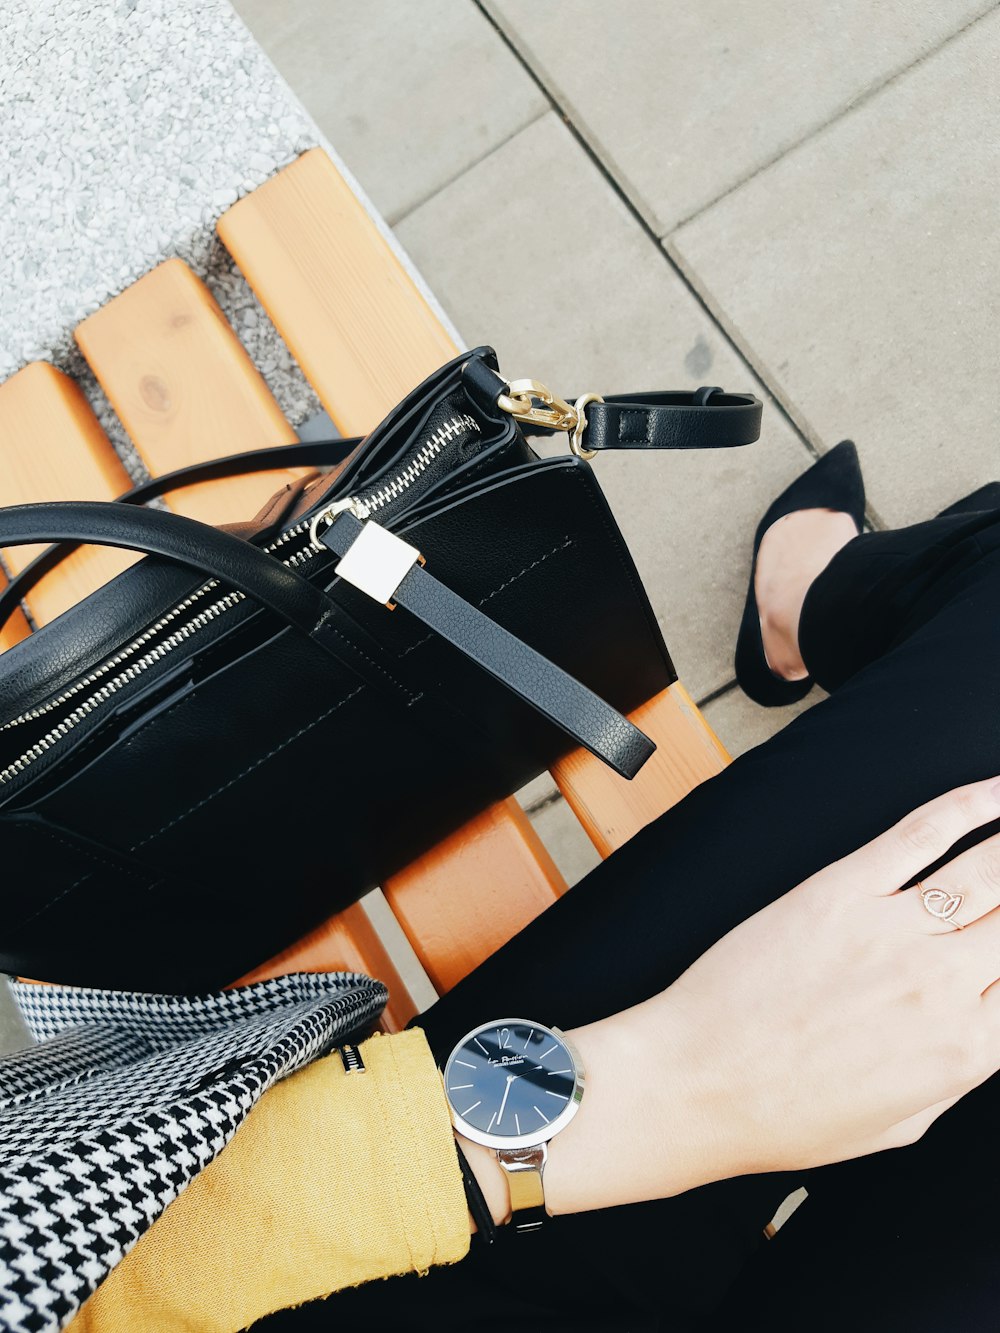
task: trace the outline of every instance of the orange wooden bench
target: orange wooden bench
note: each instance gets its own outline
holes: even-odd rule
[[[345,435],[364,434],[408,391],[457,349],[373,220],[324,152],[314,148],[226,212],[218,232],[338,427]],[[76,340],[152,476],[228,452],[291,441],[296,435],[203,283],[181,261],[167,260],[78,326]],[[483,813],[383,886],[386,899],[436,990],[444,992],[566,890],[566,884],[517,800],[509,798]],[[75,383],[53,367],[35,362],[0,385],[0,503],[115,496],[130,484],[116,454]],[[728,762],[727,753],[679,682],[636,711],[632,719],[658,743],[657,752],[633,782],[625,782],[583,750],[570,754],[552,771],[555,784],[603,857]],[[395,1031],[417,1010],[363,904],[337,915],[241,981],[297,970],[357,969],[382,978],[392,992],[384,1026]],[[28,610],[40,626],[117,572],[130,558],[119,552],[88,549],[77,552],[31,592]],[[169,496],[169,507],[215,524],[248,517],[289,477],[287,472],[202,484]],[[25,548],[6,553],[10,569],[21,569],[32,554]],[[7,628],[4,647],[29,631],[22,617]]]

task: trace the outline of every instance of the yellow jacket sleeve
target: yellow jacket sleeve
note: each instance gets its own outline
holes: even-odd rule
[[[296,1305],[371,1279],[458,1261],[469,1249],[468,1214],[441,1080],[422,1031],[414,1029],[391,1036],[375,1036],[360,1046],[367,1072],[347,1074],[337,1053],[306,1067],[266,1092],[224,1151],[174,1201],[89,1299],[68,1327],[74,1333],[172,1333],[196,1328],[201,1333],[234,1333],[274,1310]]]

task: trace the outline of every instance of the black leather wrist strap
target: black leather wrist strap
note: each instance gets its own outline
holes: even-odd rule
[[[736,447],[752,443],[760,436],[762,402],[752,395],[726,393],[712,386],[689,392],[643,393],[609,397],[586,407],[587,429],[583,438],[584,447],[589,450],[625,449],[648,450]]]
[[[633,777],[656,748],[652,741],[632,723],[584,685],[503,628],[415,563],[396,585],[387,600],[406,609],[561,728],[576,741],[623,776]],[[320,541],[343,560],[369,526],[345,510],[321,533]],[[389,540],[407,545],[382,528]]]
[[[491,1245],[496,1241],[497,1228],[480,1185],[472,1170],[457,1138],[455,1138],[455,1146],[464,1186],[468,1209],[477,1226],[477,1233],[484,1244]]]
[[[582,450],[729,448],[749,444],[759,438],[763,405],[755,395],[726,393],[717,386],[706,386],[690,391],[670,391],[612,395],[589,402],[585,409],[586,427],[579,441]],[[476,401],[497,408],[514,390],[482,356],[472,356],[462,367],[462,381]],[[526,434],[552,434],[563,427],[546,426],[517,415]],[[526,391],[533,403],[540,401],[530,389]],[[561,401],[564,407],[577,400],[571,397]]]

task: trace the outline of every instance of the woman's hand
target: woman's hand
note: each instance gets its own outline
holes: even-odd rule
[[[564,1212],[664,1196],[734,1175],[810,1167],[911,1143],[954,1101],[1000,1068],[1000,875],[1000,835],[987,839],[928,877],[929,885],[964,897],[952,923],[929,914],[917,890],[899,891],[967,834],[1000,817],[1000,784],[995,779],[961,788],[931,802],[861,849],[813,876],[730,932],[663,993],[637,1007],[572,1033],[587,1068],[587,1089],[578,1116],[550,1145],[545,1191],[552,1211]]]

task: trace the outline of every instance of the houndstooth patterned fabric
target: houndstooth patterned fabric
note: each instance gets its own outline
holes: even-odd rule
[[[356,973],[291,975],[232,991],[194,997],[115,992],[13,983],[12,989],[38,1046],[0,1058],[0,1329],[14,1333],[38,1333],[61,1328],[169,1203],[223,1148],[263,1092],[272,1084],[340,1044],[360,1038],[372,1029],[388,997],[384,986]]]

